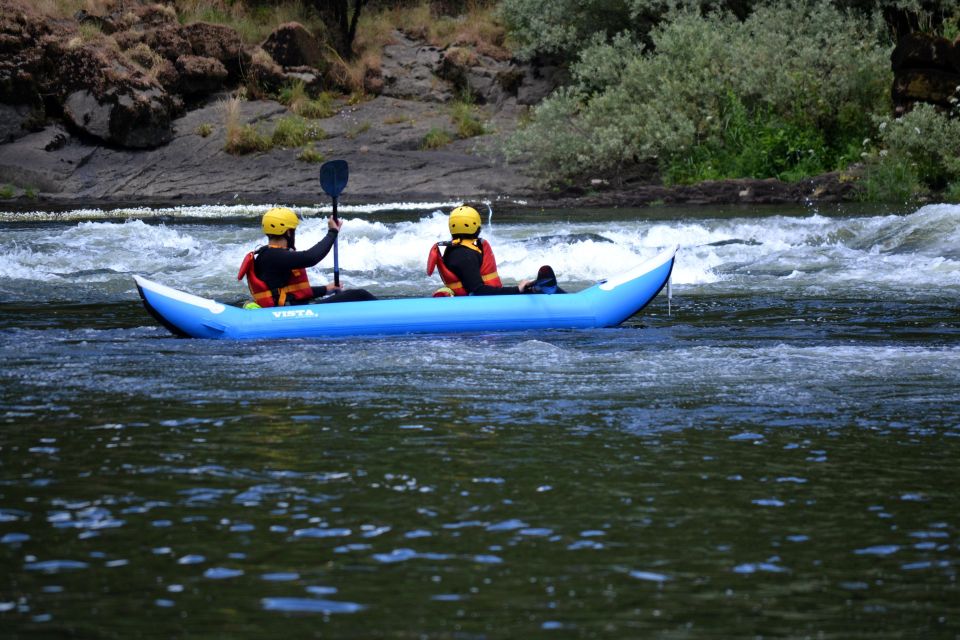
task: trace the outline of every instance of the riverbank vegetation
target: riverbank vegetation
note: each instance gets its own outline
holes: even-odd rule
[[[679,2],[650,27],[654,3],[637,0],[623,5],[631,10],[613,19],[600,11],[600,3],[539,0],[505,0],[504,7],[522,55],[570,56],[571,82],[535,108],[528,124],[507,145],[510,157],[529,157],[542,174],[560,182],[588,175],[620,177],[653,160],[664,183],[681,184],[724,178],[775,178],[791,181],[831,171],[861,170],[867,197],[882,199],[935,189],[955,198],[960,196],[960,113],[922,105],[898,119],[892,119],[890,54],[895,41],[880,12],[847,10],[842,3],[785,1],[760,4],[745,12],[745,3],[735,3],[741,15],[732,8],[701,12],[697,2]],[[950,35],[957,30],[957,13],[945,12],[936,27]],[[609,18],[614,21],[589,20],[584,12]]]
[[[512,57],[566,68],[569,80],[530,111],[502,149],[509,159],[526,159],[551,187],[561,188],[599,178],[615,183],[637,178],[677,185],[731,178],[775,178],[791,182],[834,171],[863,186],[859,191],[868,199],[901,199],[930,192],[960,201],[960,86],[948,106],[911,105],[893,117],[891,52],[899,36],[918,30],[938,33],[950,41],[960,37],[960,6],[953,0],[401,0],[179,0],[164,5],[183,24],[206,20],[231,26],[248,45],[260,44],[280,23],[298,21],[326,42],[327,77],[355,100],[363,98],[366,79],[379,72],[381,52],[398,30],[437,47],[462,48],[463,57],[479,53],[504,61]],[[309,95],[302,83],[263,93],[286,104],[301,120],[328,117],[337,109],[334,94]],[[481,135],[485,129],[469,104],[452,106],[456,135],[437,128],[423,142],[423,148],[438,148],[453,139]],[[250,152],[294,140],[227,124],[227,148],[232,153]],[[115,0],[37,0],[36,7],[48,14],[68,16],[81,9],[101,15]],[[103,37],[91,25],[89,37]]]

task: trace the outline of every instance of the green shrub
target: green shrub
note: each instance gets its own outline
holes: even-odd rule
[[[879,154],[867,161],[861,192],[861,199],[870,202],[907,203],[915,200],[917,196],[924,191],[914,166],[906,158]]]
[[[196,133],[200,136],[204,138],[208,137],[212,134],[213,130],[213,125],[209,123],[201,123],[197,128]]]
[[[528,156],[544,176],[568,177],[596,171],[614,172],[641,159],[658,158],[665,172],[694,177],[700,172],[734,174],[746,171],[759,177],[778,175],[794,179],[811,170],[840,168],[859,153],[859,141],[873,134],[872,115],[885,112],[889,104],[889,43],[882,44],[879,21],[856,19],[822,2],[763,5],[742,22],[730,14],[677,12],[650,33],[654,46],[648,50],[627,35],[591,40],[572,69],[572,85],[556,92],[535,109],[533,121],[506,144],[508,158]],[[764,167],[761,156],[766,153],[779,154]],[[691,155],[686,168],[676,166],[677,159]]]
[[[943,189],[950,183],[960,181],[960,117],[951,118],[930,104],[917,104],[913,110],[897,119],[878,118],[879,141],[888,158],[910,163],[922,184],[933,189]]]
[[[678,10],[701,14],[720,11],[730,13],[743,20],[756,10],[774,3],[769,0],[501,0],[500,15],[509,27],[509,37],[517,55],[526,59],[541,54],[567,61],[573,61],[581,45],[595,37],[608,40],[620,32],[638,41],[648,41],[650,31]],[[938,32],[953,41],[960,32],[960,11],[955,0],[876,0],[872,2],[861,0],[832,0],[831,6],[837,9],[855,11],[860,18],[873,13],[904,11],[923,31]],[[791,3],[795,6],[812,3],[805,0],[780,0],[781,6]]]
[[[420,148],[424,150],[433,150],[441,148],[452,142],[453,138],[449,133],[442,129],[434,127],[426,134],[421,143]]]
[[[308,142],[325,138],[327,134],[316,124],[298,116],[280,118],[271,136],[271,141],[274,146],[289,148],[301,147]]]
[[[507,25],[516,55],[526,60],[538,54],[567,58],[578,50],[583,43],[596,36],[606,39],[618,33],[628,33],[633,36],[643,36],[666,12],[669,5],[697,9],[704,5],[722,6],[727,3],[692,0],[674,0],[669,3],[658,0],[502,0],[500,8],[501,16]]]
[[[10,184],[0,187],[0,198],[4,199],[8,199],[13,198],[15,194],[15,190]]]
[[[786,121],[767,108],[751,114],[737,97],[730,95],[726,106],[721,109],[724,125],[717,138],[698,144],[680,153],[666,153],[663,164],[663,179],[668,183],[694,183],[699,181],[742,177],[759,178],[776,177],[790,182],[834,168],[836,154],[832,153],[821,130],[809,125],[804,126]]]

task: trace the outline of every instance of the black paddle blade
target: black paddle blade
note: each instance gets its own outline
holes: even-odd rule
[[[321,185],[325,193],[333,198],[337,198],[343,190],[347,184],[349,175],[348,165],[345,160],[333,160],[324,163],[320,169],[320,179]]]

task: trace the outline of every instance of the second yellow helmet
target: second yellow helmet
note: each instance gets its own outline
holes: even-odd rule
[[[473,207],[462,205],[452,210],[449,215],[448,224],[451,235],[473,235],[478,232],[481,226],[481,219],[479,214]]]
[[[283,235],[287,230],[296,229],[299,223],[299,219],[295,212],[288,208],[279,207],[270,209],[263,215],[262,222],[262,226],[263,232],[267,235]]]

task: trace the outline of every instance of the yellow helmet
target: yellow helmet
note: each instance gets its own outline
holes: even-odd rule
[[[451,235],[474,235],[480,230],[481,224],[481,219],[479,214],[473,207],[463,205],[453,209],[449,215],[448,224]]]
[[[267,235],[284,235],[288,229],[296,229],[299,223],[299,218],[293,210],[281,207],[268,210],[263,216],[262,221],[262,226],[263,232]]]

